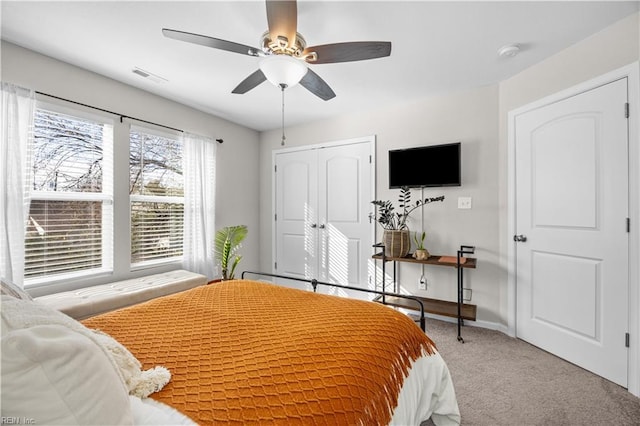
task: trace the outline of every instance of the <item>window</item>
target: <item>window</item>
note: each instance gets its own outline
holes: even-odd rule
[[[182,169],[183,143],[170,135],[159,134],[146,129],[132,128],[130,135],[130,156],[129,160],[130,182],[131,234],[131,263],[133,267],[176,259],[181,259],[183,252],[184,181]]]
[[[86,118],[69,115],[56,111],[37,108],[34,119],[34,145],[32,155],[32,178],[30,192],[30,204],[25,245],[25,281],[30,283],[54,276],[61,277],[80,273],[109,271],[113,269],[112,251],[113,208],[112,166],[113,126],[100,118]]]
[[[127,275],[130,271],[142,268],[162,268],[183,260],[184,210],[183,143],[182,137],[169,132],[133,126],[75,108],[71,109],[55,104],[38,102],[34,118],[34,145],[31,154],[29,189],[29,212],[25,245],[25,286],[44,286],[55,283],[64,286],[74,281],[81,281],[85,285],[95,280],[99,282],[105,274]]]

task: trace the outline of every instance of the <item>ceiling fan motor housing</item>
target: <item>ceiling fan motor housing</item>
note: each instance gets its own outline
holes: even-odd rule
[[[261,40],[261,47],[264,52],[269,55],[273,54],[290,56],[307,61],[314,61],[317,57],[314,51],[303,55],[307,45],[306,41],[300,33],[296,33],[296,38],[292,47],[286,36],[279,35],[275,40],[271,40],[269,30],[263,33]]]

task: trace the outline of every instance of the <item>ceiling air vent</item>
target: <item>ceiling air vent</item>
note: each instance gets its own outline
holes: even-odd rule
[[[164,78],[150,72],[137,67],[133,67],[135,68],[132,71],[133,73],[138,75],[144,78],[146,78],[156,83],[163,83],[168,81],[168,80]]]

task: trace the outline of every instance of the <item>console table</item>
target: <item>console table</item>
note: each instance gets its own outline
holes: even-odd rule
[[[464,343],[461,333],[461,329],[464,319],[476,320],[477,306],[463,303],[463,296],[464,268],[476,269],[477,259],[464,256],[475,252],[475,247],[462,245],[455,256],[430,255],[427,259],[418,260],[409,255],[402,257],[387,257],[384,252],[384,244],[377,244],[373,247],[383,248],[381,252],[371,256],[375,259],[382,261],[382,295],[377,297],[384,303],[409,309],[415,309],[415,305],[411,305],[411,301],[396,299],[392,296],[386,296],[386,262],[393,261],[393,293],[397,293],[396,284],[396,262],[405,262],[430,265],[453,267],[457,269],[457,302],[453,302],[414,296],[423,302],[425,312],[457,318],[457,338],[459,342]],[[377,290],[377,273],[375,285]]]

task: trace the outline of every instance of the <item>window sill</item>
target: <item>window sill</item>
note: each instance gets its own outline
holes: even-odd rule
[[[150,269],[153,269],[165,266],[174,267],[178,265],[181,265],[183,261],[183,257],[174,257],[176,258],[171,258],[149,261],[133,264],[131,265],[130,270],[131,272]]]
[[[33,278],[25,280],[24,286],[26,290],[31,290],[54,285],[61,284],[75,283],[84,281],[88,281],[108,276],[113,275],[113,269],[96,269],[94,270],[70,273]]]

